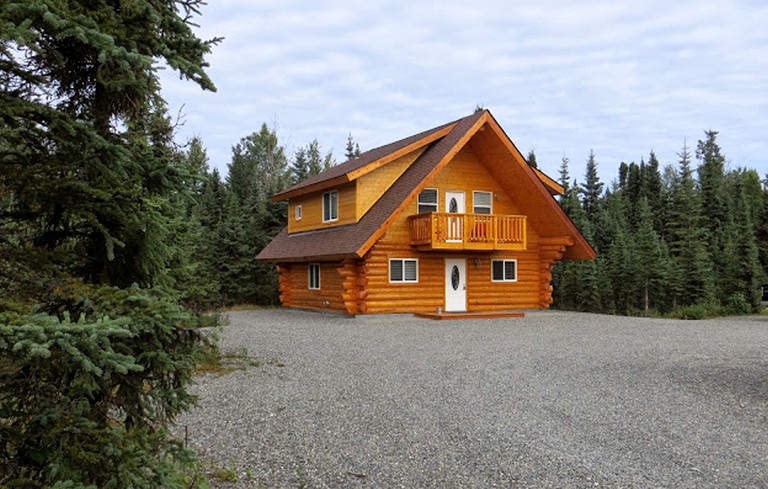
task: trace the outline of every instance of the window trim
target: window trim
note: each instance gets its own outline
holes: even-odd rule
[[[295,209],[294,213],[296,222],[297,221],[301,221],[302,219],[302,206],[301,204],[297,204],[294,209]]]
[[[404,284],[419,283],[419,262],[418,258],[390,258],[388,262],[388,275],[389,283],[396,284]],[[401,280],[393,280],[392,275],[392,262],[401,262],[402,270],[402,275],[403,275]],[[411,262],[415,263],[415,280],[407,280],[405,274],[405,262]]]
[[[322,223],[333,222],[338,221],[339,217],[339,194],[338,190],[333,190],[323,193],[322,200]],[[335,195],[335,206],[334,206],[330,196]],[[328,204],[326,204],[326,196],[329,196],[328,199]],[[334,209],[335,211],[335,216],[334,213]],[[328,215],[328,218],[325,217]]]
[[[473,205],[472,209],[474,214],[483,214],[477,212],[476,194],[488,194],[489,200],[488,198],[489,204],[488,206],[480,206],[480,207],[489,209],[488,215],[493,214],[493,192],[489,191],[479,190],[473,190],[473,200],[472,205]]]
[[[491,259],[491,281],[499,283],[503,282],[508,283],[513,283],[518,281],[518,259]],[[505,264],[502,267],[502,272],[503,276],[502,279],[498,279],[494,278],[494,262],[501,262]],[[514,262],[514,278],[511,279],[506,277],[506,266],[505,266],[507,262]]]
[[[321,267],[319,263],[309,263],[307,267],[308,273],[308,290],[320,290],[321,286]],[[317,273],[317,284],[313,288],[313,269],[316,269]]]
[[[417,198],[417,213],[422,215],[419,208],[422,206],[430,206],[430,207],[434,206],[434,210],[428,212],[439,212],[439,190],[436,188],[423,188]],[[428,190],[433,190],[435,193],[435,203],[427,202],[422,202],[420,201],[422,193]]]

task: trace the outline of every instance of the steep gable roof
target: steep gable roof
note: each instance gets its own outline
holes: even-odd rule
[[[389,225],[443,167],[483,128],[488,126],[497,137],[494,144],[503,146],[514,157],[512,163],[530,179],[529,190],[538,194],[536,202],[551,208],[555,216],[554,230],[573,237],[574,244],[566,255],[572,258],[593,258],[595,253],[551,195],[557,190],[556,184],[543,183],[534,169],[528,166],[520,153],[489,112],[485,110],[419,134],[370,151],[353,160],[295,186],[275,196],[278,200],[326,188],[352,180],[355,173],[381,160],[392,161],[391,154],[401,155],[427,145],[426,149],[393,184],[357,223],[348,225],[298,233],[288,234],[286,226],[259,254],[256,259],[267,261],[306,261],[319,259],[332,260],[353,256],[362,257],[384,233]],[[553,224],[549,222],[547,227],[552,228]]]

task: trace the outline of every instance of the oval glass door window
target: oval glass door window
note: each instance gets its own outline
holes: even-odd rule
[[[458,211],[458,206],[457,202],[455,198],[451,198],[450,202],[449,203],[449,212],[452,213],[457,213]]]
[[[452,269],[451,276],[451,284],[454,291],[459,289],[460,282],[460,274],[459,269],[455,264]]]

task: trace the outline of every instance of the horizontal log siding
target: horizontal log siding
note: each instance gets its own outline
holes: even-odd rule
[[[543,283],[542,264],[539,258],[539,236],[531,226],[527,226],[528,241],[526,251],[482,252],[450,252],[418,251],[409,245],[409,233],[407,217],[417,213],[417,202],[412,202],[387,230],[366,256],[367,295],[365,301],[366,313],[435,312],[438,307],[445,308],[445,258],[463,258],[467,259],[467,311],[487,311],[546,307],[543,303],[549,282]],[[499,199],[493,201],[493,214],[516,214],[521,213],[513,199],[500,188],[469,149],[465,147],[427,187],[439,189],[441,211],[444,206],[445,190],[464,190],[467,195],[467,211],[471,212],[473,190],[499,192]],[[419,283],[389,284],[389,258],[417,258],[419,262]],[[491,259],[518,259],[518,281],[511,283],[491,281]],[[475,266],[475,257],[479,258],[479,264]]]
[[[319,310],[327,310],[337,312],[346,312],[346,307],[342,300],[343,280],[337,269],[341,266],[341,262],[320,263],[320,290],[312,290],[308,288],[308,263],[286,265],[282,263],[278,268],[280,275],[279,279],[281,295],[281,301],[284,306],[290,307]]]

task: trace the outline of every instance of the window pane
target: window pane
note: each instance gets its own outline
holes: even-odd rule
[[[323,221],[330,221],[338,219],[338,191],[326,192],[328,193],[323,194]]]
[[[504,270],[505,280],[513,281],[516,280],[516,262],[511,260],[504,262]]]
[[[423,213],[436,212],[438,211],[438,193],[437,189],[425,189],[419,194],[418,201],[418,212],[419,214]]]
[[[413,282],[417,281],[417,260],[404,260],[404,280],[407,281],[413,281]]]
[[[490,214],[492,205],[491,204],[491,192],[481,191],[473,191],[473,212],[477,214]]]
[[[320,266],[317,264],[310,264],[308,267],[308,274],[309,278],[308,289],[320,289]]]
[[[500,281],[504,280],[504,262],[501,260],[492,260],[492,279],[496,281]]]
[[[331,201],[331,219],[337,219],[338,217],[338,193],[333,191],[330,195]]]
[[[437,200],[438,196],[437,189],[424,189],[419,195],[418,202],[425,204],[437,204],[438,202]]]
[[[475,191],[474,194],[474,199],[475,205],[489,207],[491,206],[491,193],[487,192]]]
[[[390,281],[403,281],[403,260],[390,260]]]

